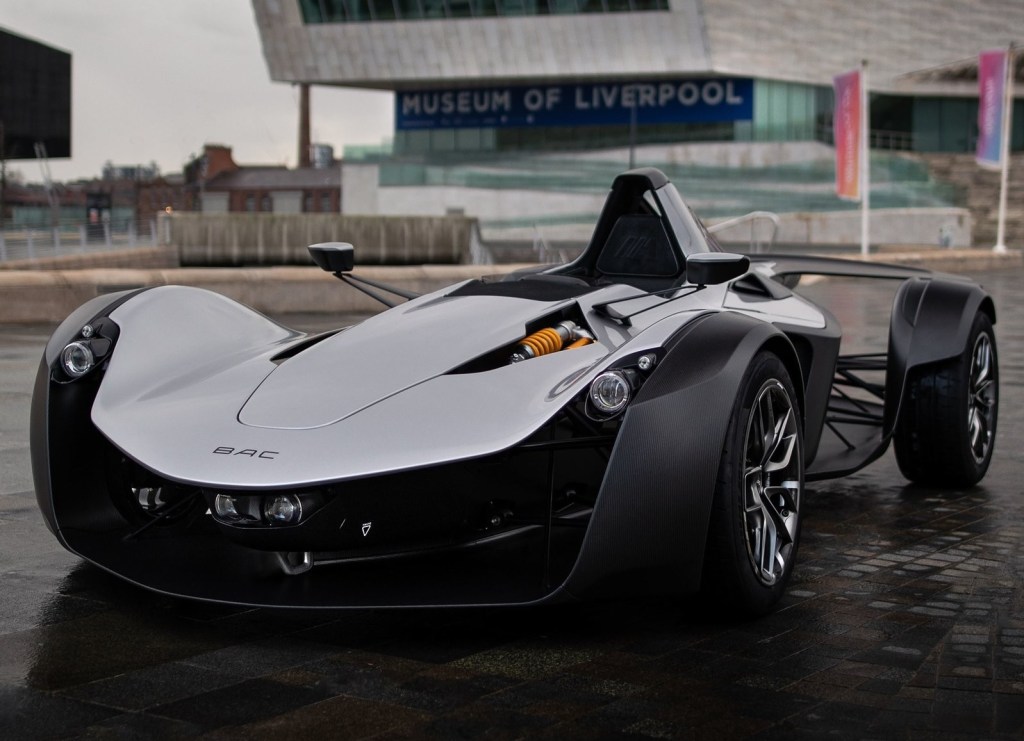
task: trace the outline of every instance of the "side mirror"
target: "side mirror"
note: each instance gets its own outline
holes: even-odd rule
[[[354,249],[353,244],[341,242],[327,242],[308,246],[309,253],[316,264],[325,271],[332,273],[338,273],[351,272],[354,267]]]
[[[720,284],[741,276],[749,271],[749,260],[746,256],[732,253],[718,252],[708,252],[689,255],[686,259],[686,279],[688,283],[701,286]]]

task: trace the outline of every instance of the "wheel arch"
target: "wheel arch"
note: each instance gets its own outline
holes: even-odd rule
[[[900,285],[894,297],[890,323],[886,380],[883,433],[887,438],[894,430],[909,377],[916,368],[948,360],[961,354],[971,330],[974,317],[979,311],[986,314],[994,326],[996,319],[996,311],[993,299],[977,284],[957,279],[938,276],[923,276],[909,279]]]
[[[70,314],[53,332],[46,345],[36,374],[30,412],[30,454],[36,499],[46,525],[64,546],[68,547],[61,533],[54,510],[52,473],[53,467],[61,465],[60,455],[56,452],[67,447],[59,442],[76,423],[83,423],[82,416],[87,417],[89,405],[95,392],[95,384],[84,381],[68,386],[62,396],[72,398],[72,403],[55,404],[52,398],[51,373],[61,351],[81,330],[83,326],[109,314],[137,295],[150,289],[142,288],[98,296],[86,302]]]
[[[655,591],[693,592],[700,587],[712,502],[734,399],[752,362],[761,350],[769,350],[782,359],[800,399],[794,401],[803,409],[803,382],[798,356],[789,338],[773,325],[735,312],[707,314],[683,326],[668,344],[668,352],[628,410],[614,446],[580,555],[564,587],[574,595],[649,593]]]

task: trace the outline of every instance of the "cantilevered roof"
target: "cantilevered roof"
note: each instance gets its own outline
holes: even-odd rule
[[[983,49],[1005,47],[1016,38],[1024,38],[1024,0],[785,0],[774,0],[769,3],[752,3],[747,0],[703,0],[713,67],[717,71],[817,84],[830,84],[834,76],[868,61],[869,84],[873,90],[906,93],[977,94],[976,85],[965,85],[963,80],[939,77],[930,79],[910,77],[907,73],[940,67],[954,61],[975,58]]]
[[[902,76],[910,80],[922,82],[968,82],[972,84],[977,83],[979,62],[977,55],[969,58],[925,69],[910,72]],[[1024,48],[1015,49],[1014,70],[1014,79],[1016,83],[1024,82]]]
[[[1024,38],[1024,0],[771,0],[669,0],[670,11],[657,11],[343,23],[303,24],[298,0],[252,0],[270,76],[275,80],[391,89],[605,79],[660,78],[732,75],[829,86],[834,76],[868,61],[871,89],[898,93],[976,95],[968,81],[954,76],[918,77],[907,74],[942,67]]]

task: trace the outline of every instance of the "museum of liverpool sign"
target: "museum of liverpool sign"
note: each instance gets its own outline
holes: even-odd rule
[[[405,91],[396,93],[395,104],[396,130],[463,128],[533,127],[630,124],[634,115],[637,124],[711,122],[751,120],[753,111],[753,80],[748,78],[716,78],[666,81],[596,83]]]

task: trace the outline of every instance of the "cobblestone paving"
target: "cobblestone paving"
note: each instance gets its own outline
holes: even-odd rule
[[[63,552],[46,531],[34,505],[27,455],[28,398],[44,332],[0,328],[0,738],[406,738],[745,738],[932,739],[1019,738],[1024,732],[1024,459],[1019,441],[1024,430],[1024,271],[978,276],[997,296],[1002,393],[999,439],[991,472],[979,488],[945,491],[907,486],[890,454],[853,477],[810,485],[798,568],[781,610],[754,622],[731,622],[710,618],[697,605],[658,601],[532,610],[292,612],[238,609],[172,600],[132,588]],[[832,285],[806,288],[831,293],[854,344],[875,337],[886,300],[848,295]]]

